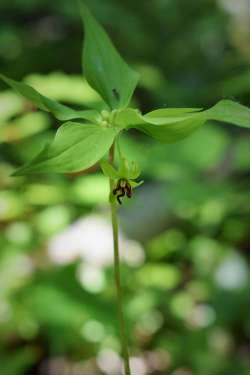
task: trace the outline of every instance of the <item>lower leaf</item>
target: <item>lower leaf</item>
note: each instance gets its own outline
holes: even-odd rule
[[[67,122],[59,128],[54,139],[51,144],[45,146],[41,152],[30,162],[17,170],[13,175],[18,176],[36,173],[42,173],[46,172],[57,173],[62,173],[75,172],[89,168],[101,159],[109,149],[113,142],[117,132],[114,128],[105,128],[95,125],[82,124],[71,122]]]

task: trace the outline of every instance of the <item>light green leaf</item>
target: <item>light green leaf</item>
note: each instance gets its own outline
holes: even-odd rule
[[[207,120],[202,111],[198,113],[199,109],[169,109],[157,110],[144,115],[143,115],[137,110],[129,108],[119,111],[116,116],[114,121],[119,128],[135,128],[162,142],[171,143],[181,140],[189,135],[199,127]],[[154,115],[158,112],[158,116]],[[188,110],[188,112],[184,111]]]
[[[198,112],[202,110],[202,108],[164,108],[162,109],[157,109],[150,112],[146,114],[147,117],[152,119],[156,118],[157,119],[166,119],[168,116],[169,118],[176,117],[182,117],[184,114],[184,116],[189,113]]]
[[[159,125],[164,125],[171,124],[174,122],[180,122],[187,119],[192,118],[200,114],[200,109],[194,109],[178,108],[180,109],[174,108],[166,108],[168,109],[163,109],[155,110],[146,114],[143,116],[146,121],[152,123],[150,124]]]
[[[62,121],[66,121],[74,119],[80,118],[94,122],[98,120],[98,112],[94,110],[78,111],[71,109],[71,108],[61,104],[60,103],[42,95],[30,86],[24,83],[18,82],[7,77],[1,74],[0,73],[0,78],[8,85],[31,102],[40,109],[52,113],[58,120]]]
[[[26,175],[27,174],[48,172],[61,173],[75,172],[89,168],[101,159],[109,149],[111,146],[117,133],[114,128],[105,128],[95,125],[84,124],[71,122],[67,122],[59,128],[53,141],[51,144],[45,146],[41,152],[30,162],[19,169],[14,174],[14,176]]]
[[[203,115],[196,115],[198,116],[193,116],[189,118],[178,120],[172,119],[171,122],[168,122],[160,124],[151,123],[147,122],[148,123],[135,127],[144,132],[150,136],[162,142],[169,143],[173,143],[181,140],[192,134],[196,130],[203,125],[206,120]]]
[[[250,109],[247,107],[237,103],[230,100],[220,100],[216,105],[209,109],[205,111],[207,119],[221,121],[230,123],[242,127],[250,128]]]
[[[119,178],[119,174],[112,165],[105,160],[101,160],[100,165],[104,175],[112,179],[117,179]]]
[[[144,118],[140,111],[137,109],[128,108],[117,111],[116,113],[115,113],[113,121],[114,121],[115,125],[121,129],[125,128],[126,129],[130,128],[131,127],[135,127],[135,125],[139,125],[145,123],[147,123]]]
[[[210,109],[202,111],[200,109],[184,108],[166,108],[153,111],[143,115],[137,110],[129,108],[117,112],[115,119],[116,125],[120,128],[135,128],[162,142],[171,143],[179,141],[190,135],[208,120],[213,120],[230,123],[242,127],[250,128],[250,109],[233,101],[227,100],[222,100]]]
[[[95,89],[101,96],[106,103],[113,109],[122,108],[127,106],[137,85],[139,76],[136,72],[131,69],[121,57],[113,45],[108,35],[102,27],[92,15],[82,0],[79,0],[82,18],[84,24],[85,34],[83,53],[83,70],[86,78],[91,87]]]

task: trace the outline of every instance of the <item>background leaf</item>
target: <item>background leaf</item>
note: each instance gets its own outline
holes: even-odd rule
[[[17,92],[33,103],[36,106],[40,109],[52,113],[58,120],[62,121],[66,121],[78,118],[82,118],[87,120],[94,121],[98,118],[98,114],[96,110],[77,111],[70,108],[58,102],[47,97],[42,95],[30,86],[24,83],[18,82],[7,77],[1,74],[0,73],[0,78]]]
[[[112,109],[126,107],[128,104],[138,82],[138,74],[130,68],[122,58],[114,47],[110,39],[100,24],[97,22],[83,2],[80,2],[81,13],[84,25],[85,33],[85,38],[83,52],[83,70],[87,80],[91,86],[93,88],[99,93],[104,100]]]
[[[68,122],[61,126],[57,132],[54,141],[50,144],[45,146],[43,150],[29,163],[17,170],[14,174],[16,176],[34,173],[53,172],[58,173],[73,172],[85,169],[90,167],[100,160],[109,149],[113,142],[116,132],[113,128],[104,128],[94,125],[87,125],[78,123]]]

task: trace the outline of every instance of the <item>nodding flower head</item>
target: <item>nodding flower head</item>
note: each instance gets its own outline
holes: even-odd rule
[[[100,163],[102,170],[105,175],[113,180],[115,184],[112,192],[111,201],[116,197],[118,204],[122,204],[121,198],[125,197],[131,198],[133,194],[133,188],[137,187],[143,183],[143,181],[137,182],[134,180],[140,176],[140,170],[137,163],[133,162],[130,162],[124,158],[121,158],[119,169],[117,170],[109,163],[105,159]]]

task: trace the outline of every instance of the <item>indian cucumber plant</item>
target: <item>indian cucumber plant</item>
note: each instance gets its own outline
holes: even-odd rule
[[[65,173],[81,171],[99,163],[104,175],[109,178],[110,186],[110,194],[109,201],[111,208],[114,254],[114,269],[117,294],[117,303],[124,370],[126,375],[131,374],[129,359],[128,343],[123,311],[119,251],[117,210],[124,197],[132,198],[134,188],[140,185],[143,181],[138,181],[140,170],[136,161],[129,160],[129,156],[125,156],[119,146],[119,139],[126,130],[136,129],[161,142],[168,143],[177,142],[187,137],[210,120],[214,120],[229,123],[246,128],[250,128],[250,109],[231,100],[222,100],[209,109],[193,108],[164,108],[153,110],[143,115],[139,109],[129,107],[132,96],[139,80],[139,76],[122,58],[115,48],[106,32],[90,12],[82,0],[78,0],[84,28],[84,44],[82,56],[82,65],[84,76],[91,87],[101,96],[103,104],[102,110],[76,110],[42,95],[30,86],[13,80],[1,74],[2,80],[40,109],[52,113],[62,124],[57,131],[51,143],[45,144],[41,151],[29,162],[15,171],[13,176],[19,176],[46,173]]]

